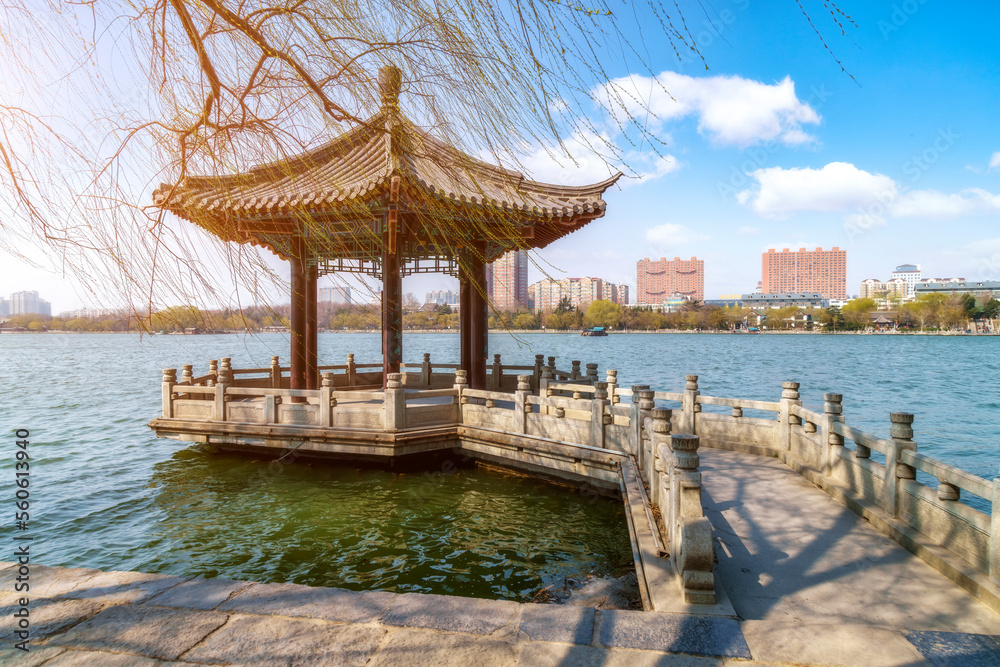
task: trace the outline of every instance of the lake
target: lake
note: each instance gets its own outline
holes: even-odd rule
[[[2,463],[6,497],[13,497],[14,428],[31,430],[34,555],[39,563],[371,589],[429,592],[523,600],[560,581],[619,576],[632,565],[621,503],[500,471],[465,468],[390,472],[300,461],[267,475],[267,461],[210,451],[180,442],[156,439],[145,424],[159,413],[161,369],[193,362],[197,374],[206,372],[209,359],[232,356],[234,368],[267,366],[275,353],[288,363],[287,335],[158,336],[45,334],[0,336],[0,386],[4,387],[0,426],[7,437]],[[988,479],[996,478],[1000,454],[1000,340],[985,337],[678,334],[617,334],[602,339],[566,334],[490,335],[490,354],[501,353],[505,363],[529,365],[536,353],[556,356],[559,369],[568,369],[573,358],[617,369],[620,385],[649,384],[660,390],[681,391],[686,373],[698,374],[703,395],[778,400],[782,381],[799,381],[805,407],[821,410],[823,392],[843,393],[846,423],[885,437],[891,411],[912,411],[918,450]],[[378,334],[320,334],[319,355],[321,364],[340,364],[353,352],[358,363],[381,361]],[[434,362],[456,362],[459,350],[458,334],[405,334],[404,360],[418,362],[427,351]]]

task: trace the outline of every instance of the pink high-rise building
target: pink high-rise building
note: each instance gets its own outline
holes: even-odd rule
[[[637,285],[636,304],[662,304],[665,299],[677,294],[687,298],[700,301],[704,300],[704,261],[693,257],[689,260],[682,260],[676,257],[672,260],[651,260],[647,258],[637,262]]]
[[[490,265],[490,277],[488,281],[489,297],[495,308],[502,312],[511,312],[528,307],[528,261],[526,253],[520,250],[514,250],[503,255]]]
[[[762,255],[762,294],[771,294],[817,292],[829,299],[843,299],[847,298],[846,285],[846,251],[835,247],[830,250],[801,248],[797,251],[770,249]]]

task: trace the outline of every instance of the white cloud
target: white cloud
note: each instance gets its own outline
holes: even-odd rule
[[[739,236],[747,236],[758,235],[761,231],[759,228],[751,226],[742,226],[736,230],[736,234]]]
[[[866,172],[849,163],[833,162],[819,169],[774,167],[756,170],[749,175],[757,181],[756,187],[737,193],[737,200],[763,217],[781,219],[798,212],[845,212],[845,223],[852,228],[863,229],[884,224],[888,217],[954,218],[966,215],[1000,212],[1000,196],[978,188],[968,188],[955,193],[946,193],[935,190],[908,190],[888,176]]]
[[[1000,151],[993,154],[990,160],[989,169],[994,169],[1000,167]]]
[[[646,230],[645,235],[646,241],[659,251],[672,247],[710,239],[711,237],[697,232],[681,224],[666,223]]]
[[[774,140],[787,145],[811,144],[816,139],[802,129],[802,124],[818,124],[821,117],[810,105],[798,99],[793,81],[787,76],[780,82],[767,84],[736,76],[691,77],[666,70],[656,77],[633,75],[612,80],[593,91],[594,99],[618,118],[624,116],[654,126],[690,115],[697,115],[699,131],[710,137],[713,142],[742,147]]]
[[[896,198],[897,194],[897,185],[890,177],[861,170],[849,163],[833,162],[820,169],[771,167],[754,171],[749,175],[758,181],[758,188],[738,193],[738,200],[762,216],[777,219],[785,218],[792,213],[804,211],[839,211],[865,207],[874,201]]]

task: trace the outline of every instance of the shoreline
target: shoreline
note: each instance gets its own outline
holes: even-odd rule
[[[724,331],[684,330],[663,329],[659,330],[635,330],[611,331],[609,335],[697,334],[704,335],[802,335],[897,336],[1000,337],[1000,332],[920,331],[886,331],[874,332],[852,331],[821,331],[787,330],[761,331],[753,334]],[[286,335],[291,332],[265,332],[237,331],[214,333],[184,334],[180,333],[166,334],[155,332],[123,331],[73,331],[63,330],[41,331],[10,331],[0,330],[0,336],[11,335],[56,335],[60,334],[79,335],[120,334],[170,336],[257,335],[276,333]],[[555,335],[579,335],[583,329],[551,330],[489,329],[490,333],[508,333],[518,335],[532,334]],[[403,334],[428,334],[459,335],[459,330],[423,329],[405,329]],[[380,330],[369,329],[325,330],[320,329],[319,334],[379,334]]]

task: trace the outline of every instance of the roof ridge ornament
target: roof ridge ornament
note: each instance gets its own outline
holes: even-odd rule
[[[381,105],[383,109],[390,109],[397,112],[399,108],[399,97],[401,90],[401,71],[398,67],[391,65],[380,67],[378,77],[379,88],[381,99]]]

